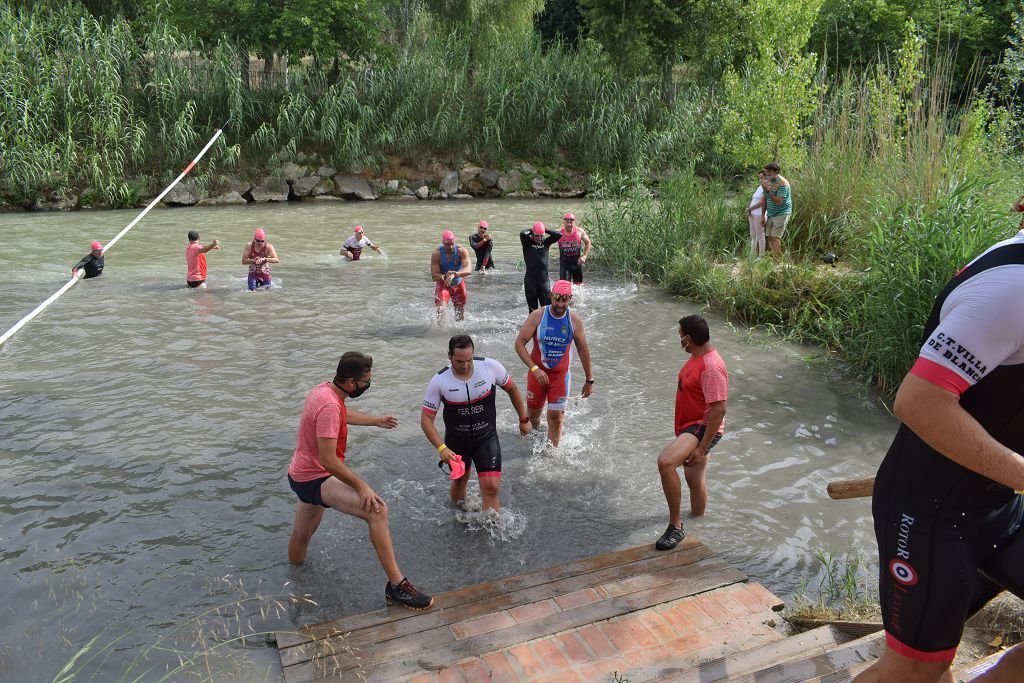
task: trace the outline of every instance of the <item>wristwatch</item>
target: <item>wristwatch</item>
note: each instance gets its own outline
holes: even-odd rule
[[[585,384],[592,385],[594,384],[594,379],[590,379],[585,381]]]

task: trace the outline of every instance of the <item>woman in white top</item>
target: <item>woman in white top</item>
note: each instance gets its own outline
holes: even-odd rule
[[[762,221],[762,217],[765,206],[764,190],[761,184],[765,178],[765,171],[759,171],[759,184],[753,195],[746,212],[748,218],[750,234],[751,255],[760,257],[765,255],[765,230]]]

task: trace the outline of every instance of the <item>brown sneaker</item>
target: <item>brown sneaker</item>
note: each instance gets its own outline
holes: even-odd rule
[[[404,577],[398,585],[393,587],[389,581],[385,589],[386,604],[391,605],[400,605],[413,610],[425,610],[430,608],[433,603],[433,597],[420,592]]]

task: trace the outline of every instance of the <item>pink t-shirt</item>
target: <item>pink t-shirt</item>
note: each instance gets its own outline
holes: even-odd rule
[[[728,388],[728,374],[723,360],[715,348],[700,356],[691,356],[684,365],[678,376],[677,393],[675,408],[675,432],[677,436],[686,428],[695,424],[706,425],[710,411],[710,403],[727,400]],[[724,419],[718,433],[724,433]]]
[[[344,403],[330,382],[324,382],[313,388],[307,397],[300,421],[296,447],[288,471],[292,479],[298,482],[304,482],[332,475],[319,462],[317,438],[337,438],[336,456],[344,462],[347,437],[347,415]]]
[[[198,242],[188,244],[184,253],[187,266],[186,282],[196,282],[205,280],[207,275],[207,270],[206,255],[201,252],[203,245]]]

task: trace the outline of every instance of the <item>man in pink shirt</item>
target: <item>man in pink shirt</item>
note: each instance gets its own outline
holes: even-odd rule
[[[205,246],[199,242],[199,235],[197,231],[191,230],[187,235],[189,243],[185,251],[185,257],[187,268],[186,283],[191,288],[207,288],[205,283],[207,272],[206,253],[212,250],[219,249],[219,240],[215,239],[211,244]]]
[[[388,508],[380,496],[345,464],[348,425],[365,425],[391,429],[397,426],[397,419],[392,415],[374,416],[347,409],[344,401],[362,395],[371,385],[372,357],[351,350],[342,355],[332,382],[321,383],[311,390],[306,400],[300,422],[296,447],[288,471],[288,482],[298,498],[295,510],[295,520],[288,547],[289,561],[298,565],[305,561],[309,542],[319,526],[326,508],[330,507],[367,521],[371,543],[388,578],[385,590],[386,603],[423,611],[434,603],[431,597],[416,590],[399,569],[393,549],[388,520]]]

